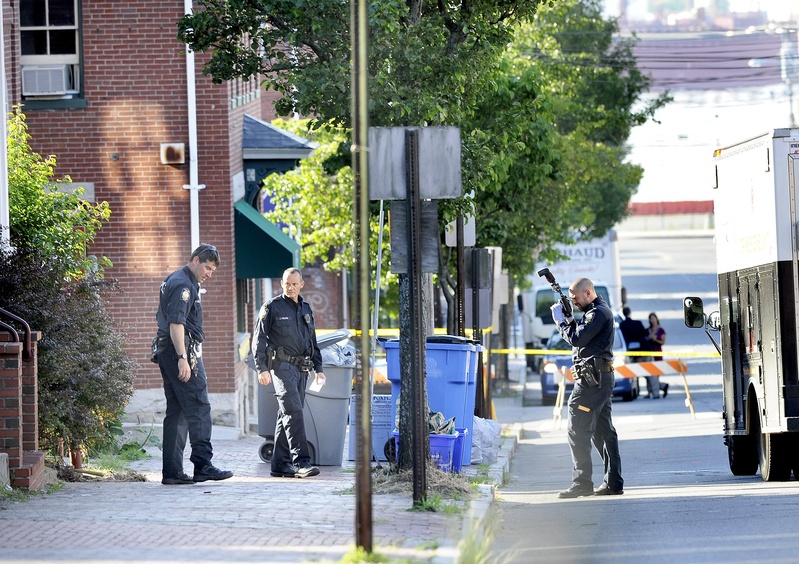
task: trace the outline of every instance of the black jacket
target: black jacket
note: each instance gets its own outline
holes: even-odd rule
[[[159,337],[170,337],[169,327],[171,323],[184,325],[184,329],[191,334],[196,341],[203,342],[204,338],[203,327],[203,316],[199,290],[199,283],[188,266],[185,266],[171,274],[161,283],[159,305],[156,316]]]
[[[255,326],[252,343],[252,351],[258,373],[267,370],[266,346],[276,349],[282,347],[286,355],[297,357],[310,357],[312,361],[316,372],[323,372],[321,352],[317,342],[314,319],[310,306],[299,295],[297,303],[282,294],[273,298],[262,306]]]
[[[612,364],[613,359],[614,327],[614,320],[612,311],[599,295],[589,306],[580,320],[569,324],[564,322],[558,326],[558,330],[562,337],[574,347],[573,360],[574,364],[581,364],[587,360],[595,358],[605,360],[607,364]]]

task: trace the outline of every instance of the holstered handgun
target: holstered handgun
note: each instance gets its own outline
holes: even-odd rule
[[[587,360],[575,365],[575,370],[578,376],[585,385],[589,387],[599,387],[601,384],[601,373],[595,368],[594,364],[591,360]]]
[[[190,332],[185,332],[184,341],[187,353],[187,359],[193,376],[197,376],[198,372],[197,368],[198,364],[199,348],[201,345],[200,341],[195,338]]]
[[[271,372],[276,351],[270,346],[266,346],[266,366],[265,370]]]

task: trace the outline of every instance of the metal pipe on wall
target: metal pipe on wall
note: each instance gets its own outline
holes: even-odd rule
[[[206,186],[199,184],[198,159],[197,115],[196,106],[196,83],[195,60],[194,52],[186,44],[187,97],[188,111],[188,123],[189,141],[188,145],[189,167],[189,183],[182,188],[190,190],[191,247],[191,252],[200,245],[199,222],[199,191]],[[193,12],[192,0],[184,0],[184,11],[187,16]]]

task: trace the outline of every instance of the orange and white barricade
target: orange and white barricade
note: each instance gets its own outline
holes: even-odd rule
[[[686,397],[685,403],[691,412],[693,418],[697,419],[695,413],[686,376],[687,366],[680,359],[674,360],[661,360],[618,365],[614,366],[616,377],[635,378],[639,377],[671,375],[679,374],[682,376]],[[554,411],[553,424],[557,424],[559,428],[564,400],[566,381],[574,381],[570,368],[561,369],[561,376]]]
[[[686,394],[686,406],[689,408],[694,419],[696,418],[686,376],[687,366],[679,359],[674,360],[662,360],[625,364],[613,367],[617,377],[636,378],[638,377],[670,375],[680,374],[682,376],[684,387]]]

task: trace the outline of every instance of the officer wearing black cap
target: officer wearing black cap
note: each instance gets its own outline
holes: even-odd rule
[[[166,412],[163,424],[163,450],[162,483],[169,485],[189,484],[211,480],[222,480],[232,477],[233,473],[213,467],[211,460],[213,455],[211,441],[212,420],[201,346],[204,339],[202,307],[200,301],[200,285],[214,273],[220,263],[219,255],[214,245],[202,244],[194,250],[187,265],[169,275],[161,284],[159,304],[156,316],[159,329],[153,347],[153,360],[158,363],[163,380],[166,399]],[[183,472],[183,455],[188,435],[191,445],[191,461],[194,466],[193,478]]]
[[[559,498],[572,498],[594,495],[623,495],[623,480],[621,474],[621,462],[617,434],[612,422],[611,412],[614,381],[613,361],[614,321],[612,312],[604,300],[596,294],[593,282],[586,278],[579,278],[571,285],[569,292],[572,303],[585,315],[578,321],[564,315],[562,306],[559,302],[552,306],[552,314],[562,337],[573,346],[575,384],[568,402],[569,414],[568,437],[573,464],[572,485],[566,490],[559,493]],[[597,490],[593,490],[591,450],[592,443],[602,457],[604,464],[604,481]]]
[[[312,369],[316,374],[316,382],[321,385],[326,378],[322,370],[322,357],[317,341],[313,315],[309,304],[302,299],[300,291],[304,285],[300,269],[290,268],[284,271],[281,282],[283,293],[262,305],[252,340],[252,351],[261,384],[266,385],[273,381],[278,405],[274,449],[271,461],[271,475],[278,477],[292,477],[303,478],[319,474],[319,469],[311,464],[310,452],[307,444],[303,413],[307,379]]]

